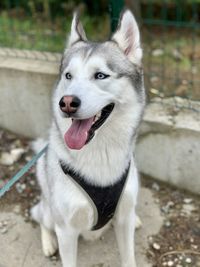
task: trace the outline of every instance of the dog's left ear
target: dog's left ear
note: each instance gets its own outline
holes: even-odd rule
[[[71,31],[68,40],[67,44],[67,48],[71,47],[72,46],[76,43],[80,41],[87,41],[87,38],[81,22],[80,23],[79,17],[77,12],[75,12],[73,16],[73,18],[71,26]]]
[[[129,10],[125,10],[122,14],[119,23],[118,27],[111,40],[112,40],[117,43],[120,48],[128,58],[130,61],[136,64],[141,64],[142,55],[142,51],[140,43],[140,35],[138,26],[136,21],[131,11]]]

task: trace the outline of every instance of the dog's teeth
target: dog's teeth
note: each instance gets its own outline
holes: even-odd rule
[[[93,124],[94,123],[99,120],[101,116],[101,112],[100,112],[95,116],[94,120]]]
[[[96,116],[97,120],[98,119],[101,117],[101,113],[98,113]]]

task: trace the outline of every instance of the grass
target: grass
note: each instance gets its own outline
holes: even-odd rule
[[[23,49],[32,49],[42,51],[59,52],[63,51],[66,40],[67,34],[69,32],[72,18],[70,16],[66,18],[62,17],[57,18],[53,21],[47,21],[40,19],[33,19],[24,17],[23,19],[9,17],[9,15],[5,12],[0,15],[0,42],[1,46],[11,47]],[[103,39],[107,37],[109,32],[109,20],[108,16],[98,17],[90,17],[90,19],[87,15],[82,17],[82,22],[86,29],[87,34],[90,39],[99,40]]]

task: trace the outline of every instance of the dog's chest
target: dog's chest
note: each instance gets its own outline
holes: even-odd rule
[[[93,185],[87,182],[84,176],[79,173],[75,172],[70,166],[65,164],[60,160],[60,166],[63,171],[77,186],[80,190],[84,193],[91,203],[94,209],[95,218],[94,219],[94,224],[91,230],[97,230],[101,228],[107,224],[114,215],[119,201],[125,185],[129,171],[130,163],[128,165],[123,171],[121,176],[116,183],[106,186],[101,186]]]

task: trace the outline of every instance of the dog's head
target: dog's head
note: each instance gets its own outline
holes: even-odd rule
[[[62,126],[65,141],[68,147],[72,149],[80,149],[92,139],[97,131],[101,131],[111,120],[120,119],[120,115],[128,114],[133,126],[137,124],[142,112],[144,101],[144,96],[143,77],[141,65],[142,53],[139,30],[135,19],[130,11],[126,10],[121,16],[118,28],[110,40],[102,43],[94,43],[87,40],[84,30],[76,14],[75,14],[72,22],[71,31],[66,49],[63,56],[60,69],[60,80],[56,89],[54,97],[54,108],[56,115],[65,127]]]

